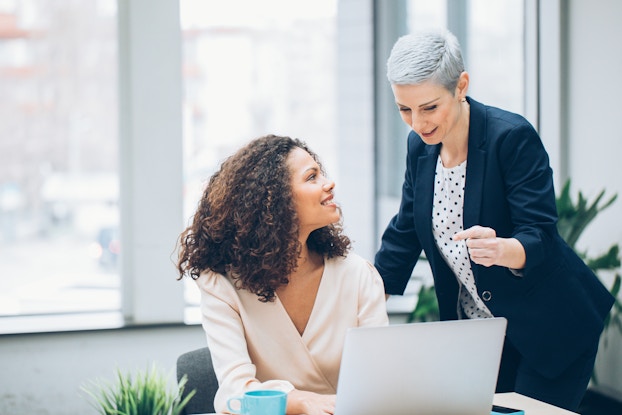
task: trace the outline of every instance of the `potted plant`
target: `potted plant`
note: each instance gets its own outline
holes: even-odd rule
[[[611,205],[618,198],[616,193],[600,206],[601,201],[604,196],[605,190],[601,191],[593,202],[589,203],[579,190],[576,205],[570,197],[570,179],[565,184],[560,195],[556,200],[559,221],[557,225],[560,235],[568,244],[584,261],[593,272],[598,275],[600,271],[614,271],[619,269],[621,263],[618,243],[612,244],[606,252],[596,257],[592,257],[585,251],[580,251],[574,246],[584,230],[599,213]],[[605,320],[605,332],[613,325],[622,333],[622,304],[618,296],[621,284],[621,275],[617,273],[613,276],[613,281],[610,291],[615,298],[615,302],[610,313]]]
[[[117,370],[115,383],[100,380],[92,381],[81,389],[91,398],[93,406],[97,409],[99,414],[106,415],[179,415],[197,391],[193,390],[183,399],[181,397],[187,381],[185,375],[180,381],[175,388],[170,387],[166,376],[153,365],[150,369],[138,371],[134,374]]]

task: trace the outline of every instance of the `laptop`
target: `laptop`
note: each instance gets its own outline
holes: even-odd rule
[[[337,389],[335,415],[457,415],[490,415],[507,324],[506,318],[498,318],[400,324],[378,327],[361,327],[349,329],[346,335]]]

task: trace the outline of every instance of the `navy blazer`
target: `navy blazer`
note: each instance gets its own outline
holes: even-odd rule
[[[498,237],[518,239],[525,249],[526,263],[521,276],[514,275],[508,268],[497,266],[486,267],[470,261],[478,292],[493,315],[508,319],[507,338],[535,370],[548,377],[557,376],[591,346],[598,342],[605,318],[613,303],[613,297],[593,273],[558,234],[554,185],[548,156],[539,136],[529,122],[519,115],[481,104],[467,97],[470,107],[470,119],[463,213],[463,229],[476,225],[493,228]],[[426,145],[414,131],[408,135],[407,163],[400,208],[384,232],[380,249],[376,255],[375,265],[382,276],[387,294],[402,294],[423,249],[432,271],[442,320],[457,319],[459,285],[455,276],[436,247],[432,231],[432,211],[435,169],[441,145]]]

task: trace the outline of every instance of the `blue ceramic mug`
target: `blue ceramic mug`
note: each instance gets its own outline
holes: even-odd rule
[[[234,397],[227,400],[227,408],[234,414],[247,415],[285,415],[286,411],[287,393],[276,390],[255,390],[246,392],[243,396]],[[235,402],[239,402],[239,408],[234,408],[231,404]]]

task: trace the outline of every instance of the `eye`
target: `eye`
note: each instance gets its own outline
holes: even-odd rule
[[[307,181],[312,181],[316,179],[317,177],[318,176],[314,173],[310,174],[307,178]]]
[[[423,107],[424,111],[435,111],[433,110],[437,109],[437,105],[431,105],[433,106]]]
[[[401,112],[410,112],[411,110],[410,108],[406,107],[400,107],[399,110]]]

